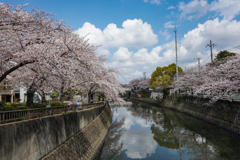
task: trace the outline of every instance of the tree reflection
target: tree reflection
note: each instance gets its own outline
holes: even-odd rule
[[[207,125],[206,123],[199,121],[196,124],[196,120],[187,116],[165,109],[162,109],[160,114],[157,116],[152,116],[155,123],[151,126],[151,130],[154,135],[153,138],[160,146],[173,149],[179,149],[179,156],[181,160],[184,154],[189,159],[197,159],[201,160],[210,159],[217,159],[221,158],[227,159],[231,157],[225,153],[223,144],[218,143],[217,145],[211,141],[216,141],[214,137],[209,137],[210,134],[216,135],[216,131],[212,132],[212,128],[208,128]],[[208,126],[212,127],[214,126],[208,125]],[[222,130],[219,127],[218,130]]]
[[[163,130],[161,129],[157,126],[153,124],[151,127],[152,134],[154,134],[154,136],[153,137],[156,142],[161,146],[168,148],[174,149],[178,149],[179,147],[178,139],[177,138],[173,136],[173,130],[167,130],[169,129]]]
[[[120,142],[120,139],[123,134],[123,133],[127,130],[121,127],[124,125],[125,118],[123,117],[117,117],[110,127],[109,130],[108,134],[105,140],[105,142],[102,149],[101,150],[99,156],[96,158],[94,159],[101,159],[108,160],[123,159],[124,155],[124,153],[123,152],[119,152],[121,151],[123,146],[123,142]]]
[[[149,142],[154,142],[157,148],[157,144],[160,146],[168,149],[167,151],[175,150],[173,152],[178,154],[179,159],[195,159],[199,160],[214,159],[240,159],[240,151],[239,153],[240,146],[239,142],[240,138],[226,131],[203,122],[196,119],[164,108],[156,107],[150,105],[146,103],[141,103],[133,102],[133,105],[124,106],[124,114],[128,116],[125,122],[129,121],[134,122],[130,124],[129,130],[124,134],[129,136],[124,140],[128,142],[127,138],[133,135],[138,134],[134,140],[131,144],[126,142],[123,147],[123,142],[120,142],[121,138],[125,131],[122,129],[123,123],[118,125],[115,129],[110,130],[111,133],[108,140],[103,149],[101,159],[123,159],[124,155],[124,149],[123,151],[125,145],[130,145],[127,149],[128,152],[136,151],[143,154],[143,151],[134,145],[140,146],[139,143],[146,145],[149,149],[153,143],[142,143],[142,139]],[[135,133],[133,128],[131,133],[131,125],[135,125],[133,124],[138,124],[142,127],[149,132],[149,126],[151,130],[150,136],[144,138],[145,134],[141,137],[139,133],[136,132],[140,130],[138,129]],[[116,106],[111,108],[117,113],[117,109],[122,107]],[[142,118],[140,120],[136,121],[136,117]],[[172,156],[171,152],[165,154]],[[123,114],[123,110],[119,111],[119,113]],[[145,121],[149,125],[144,125]],[[127,109],[127,115],[125,113]],[[130,147],[135,149],[129,149]],[[152,137],[154,140],[151,139],[151,135]]]
[[[153,135],[153,139],[161,146],[171,149],[179,149],[179,155],[180,159],[187,155],[188,159],[217,159],[221,158],[226,159],[231,159],[237,157],[238,152],[233,151],[240,148],[239,144],[235,143],[232,138],[228,138],[227,134],[225,136],[226,131],[216,127],[218,129],[212,129],[215,128],[211,125],[206,124],[206,123],[170,110],[162,108],[151,106],[148,104],[140,102],[138,103],[134,102],[132,107],[128,107],[128,111],[131,111],[132,115],[146,120],[146,122],[154,122],[151,127],[151,131]],[[219,134],[219,132],[222,132],[225,142],[219,140],[215,136]]]

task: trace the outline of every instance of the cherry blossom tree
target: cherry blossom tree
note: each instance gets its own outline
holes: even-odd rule
[[[129,82],[129,87],[131,88],[135,88],[136,87],[140,89],[145,89],[150,88],[149,82],[150,80],[151,79],[147,77],[145,78],[142,77],[134,79]]]
[[[124,102],[124,100],[119,97],[119,95],[124,93],[124,92],[120,84],[116,78],[116,76],[119,76],[120,74],[117,69],[113,68],[105,68],[104,65],[103,65],[106,60],[106,59],[102,57],[98,57],[98,59],[95,58],[94,62],[92,65],[94,65],[94,69],[92,72],[92,77],[87,81],[85,81],[83,93],[87,94],[89,98],[90,97],[96,93],[99,95],[103,95],[107,101],[115,101],[120,103],[121,104],[125,103]]]
[[[29,12],[22,9],[28,5],[24,5],[22,8],[20,5],[16,6],[7,4],[0,3],[0,31],[1,29],[0,46],[1,66],[0,83],[8,75],[14,71],[26,65],[31,64],[45,65],[45,59],[51,58],[51,53],[47,51],[55,40],[55,35],[60,32],[64,32],[66,33],[71,31],[69,27],[62,21],[55,20],[54,18],[50,18],[51,14],[45,11],[40,11],[33,9]],[[48,53],[46,54],[43,57],[43,53]]]
[[[214,64],[210,64],[210,63],[204,66],[200,67],[200,69],[199,70],[195,70],[191,69],[186,71],[183,76],[179,78],[179,85],[174,89],[187,89],[187,88],[195,86],[195,91],[196,89],[195,95],[200,94],[202,94],[205,98],[207,97],[211,99],[210,103],[209,104],[215,103],[218,99],[223,99],[231,101],[233,97],[239,94],[240,88],[240,55],[236,54],[235,56],[231,56],[224,59],[224,61],[219,61]]]
[[[91,94],[94,93],[103,93],[107,100],[113,100],[123,102],[123,100],[119,97],[119,93],[122,93],[121,87],[114,75],[117,70],[105,68],[103,64],[106,58],[96,56],[96,46],[89,44],[85,37],[81,37],[71,30],[71,28],[65,24],[65,22],[54,19],[51,14],[45,11],[40,11],[33,9],[29,12],[25,11],[21,6],[16,6],[0,3],[0,26],[1,32],[0,43],[1,47],[0,51],[1,57],[1,68],[0,83],[7,75],[11,74],[18,86],[24,86],[27,90],[27,106],[32,107],[33,93],[38,92],[44,94],[43,92],[53,89],[58,92],[61,100],[68,91],[76,88]]]
[[[175,82],[175,90],[179,89],[184,90],[193,90],[193,89],[198,87],[204,84],[205,82],[205,76],[208,72],[209,68],[208,66],[201,66],[200,69],[195,67],[188,68],[179,78],[178,83],[178,89]]]
[[[232,97],[238,95],[240,90],[240,55],[236,54],[235,56],[228,57],[225,63],[224,63],[217,65],[213,65],[213,67],[207,71],[209,72],[205,78],[205,82],[202,86],[198,88],[196,93],[202,93],[206,96],[209,96],[211,99],[211,103],[213,103],[220,99],[232,100]]]

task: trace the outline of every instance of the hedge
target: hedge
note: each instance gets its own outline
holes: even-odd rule
[[[52,107],[65,106],[65,103],[63,102],[51,102],[50,105]]]
[[[26,103],[22,103],[10,104],[5,104],[4,102],[0,102],[0,111],[6,111],[15,110],[28,109],[28,107],[26,107]],[[45,108],[46,106],[45,104],[33,103],[33,108]]]

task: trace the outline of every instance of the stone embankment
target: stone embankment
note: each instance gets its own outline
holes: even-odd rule
[[[99,150],[102,145],[106,135],[107,135],[108,129],[111,124],[112,118],[112,114],[109,106],[107,105],[103,112],[93,121],[80,132],[78,133],[69,140],[56,149],[48,155],[41,160],[86,160],[93,159],[96,154]]]
[[[155,106],[163,107],[183,113],[202,120],[220,127],[226,129],[235,133],[240,134],[240,103],[238,102],[231,102],[222,100],[218,101],[213,105],[212,106],[208,106],[205,104],[209,102],[209,99],[206,99],[194,97],[190,97],[186,96],[187,97],[168,97],[164,100],[161,102],[154,101],[150,99],[134,99],[138,101],[143,101],[147,103],[149,103]]]
[[[108,106],[104,105],[98,107],[75,112],[71,112],[64,114],[62,114],[17,122],[10,123],[6,124],[0,124],[0,154],[1,160],[27,160],[40,159],[46,156],[45,159],[81,159],[76,157],[76,156],[88,158],[93,154],[97,146],[101,140],[104,136],[111,121],[111,112]],[[63,157],[56,156],[55,157],[56,153]],[[73,143],[71,146],[70,142]]]
[[[217,101],[214,105],[210,106],[205,105],[209,102],[209,99],[206,99],[194,97],[190,97],[186,96],[187,97],[169,97],[162,102],[162,105],[169,108],[174,109],[183,113],[193,116],[197,118],[208,122],[238,134],[240,134],[240,103],[238,102],[232,102],[221,100]]]

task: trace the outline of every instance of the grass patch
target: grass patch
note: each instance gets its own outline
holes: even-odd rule
[[[150,98],[151,92],[138,91],[140,92],[138,92],[142,97],[146,98]]]

